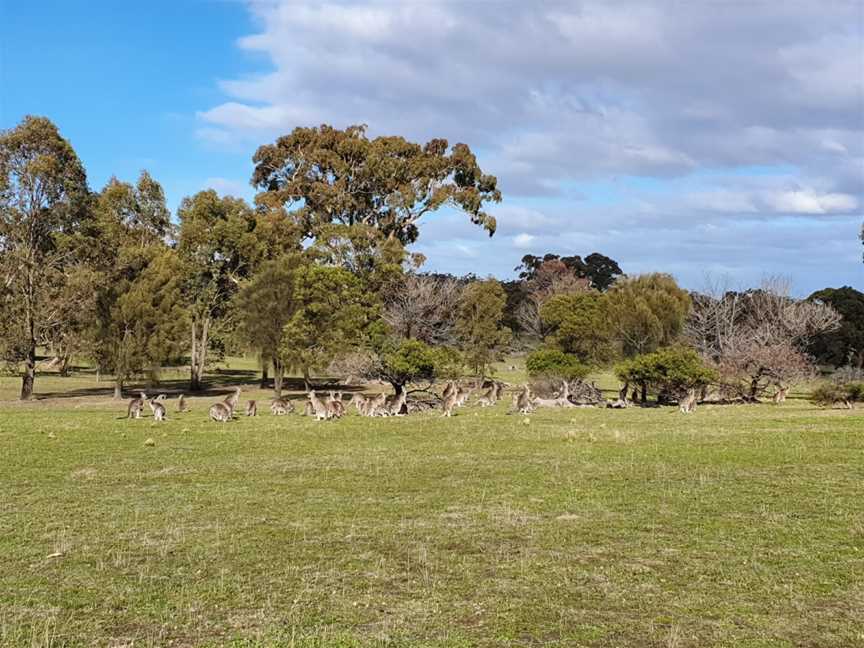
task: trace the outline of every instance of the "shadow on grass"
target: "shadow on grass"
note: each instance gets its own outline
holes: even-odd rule
[[[197,391],[190,391],[188,378],[169,378],[160,380],[158,385],[151,385],[145,381],[126,383],[123,389],[123,400],[132,398],[143,392],[149,396],[164,394],[169,398],[175,398],[182,394],[194,397],[222,397],[233,393],[236,388],[273,390],[273,379],[262,385],[258,371],[238,369],[218,369],[205,375],[203,387]],[[62,383],[66,381],[70,383],[79,382],[83,379],[95,378],[95,371],[85,370],[64,376],[54,373],[37,374],[34,401],[54,399],[95,397],[114,398],[114,382],[109,378],[103,377],[103,381],[91,386],[62,389]],[[348,393],[363,391],[364,387],[356,385],[347,386],[339,384],[337,380],[325,378],[315,378],[313,386],[316,390],[337,390]],[[283,395],[290,398],[294,392],[305,396],[306,391],[303,379],[298,377],[286,377],[283,381]],[[39,378],[51,377],[54,389],[50,391],[39,391]]]

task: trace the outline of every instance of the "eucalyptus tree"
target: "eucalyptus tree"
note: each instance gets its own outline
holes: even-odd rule
[[[28,116],[16,127],[0,132],[0,274],[0,282],[4,287],[3,319],[13,317],[16,321],[4,323],[0,331],[16,337],[3,345],[15,361],[24,361],[20,397],[24,401],[32,397],[36,371],[37,346],[44,330],[51,324],[50,289],[52,282],[62,281],[64,270],[74,262],[74,251],[65,243],[87,213],[86,207],[88,194],[85,170],[70,143],[61,136],[56,126],[48,118]]]
[[[256,233],[256,214],[242,198],[221,197],[213,190],[207,190],[183,199],[178,211],[179,229],[177,249],[184,266],[184,289],[190,308],[190,390],[201,390],[209,343],[213,328],[228,311],[231,299],[243,278],[247,276],[260,254],[261,239]]]
[[[261,146],[254,155],[255,168],[251,182],[261,191],[256,198],[259,205],[271,207],[297,207],[294,213],[303,230],[304,237],[317,238],[323,227],[332,224],[369,226],[380,231],[385,237],[409,244],[417,241],[419,220],[447,205],[467,214],[472,223],[482,227],[491,235],[496,231],[496,221],[484,208],[487,203],[501,200],[496,178],[482,172],[469,146],[459,143],[450,147],[446,139],[434,139],[422,145],[397,136],[367,137],[365,126],[355,125],[342,130],[323,125],[311,128],[298,127],[272,144]]]

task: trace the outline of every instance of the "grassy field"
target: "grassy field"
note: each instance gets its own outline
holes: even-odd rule
[[[110,386],[87,377],[38,377],[36,391],[50,397],[28,404],[16,403],[18,379],[0,378],[0,624],[0,644],[8,646],[603,646],[864,646],[864,411],[818,410],[799,397],[774,405],[701,407],[690,417],[669,408],[618,411],[587,409],[540,411],[529,418],[505,415],[510,403],[487,409],[463,408],[449,421],[435,413],[403,419],[363,419],[353,414],[337,422],[317,423],[301,416],[244,418],[223,426],[208,422],[205,410],[221,391],[191,402],[193,411],[176,415],[169,404],[169,422],[118,420],[126,406],[110,400]],[[216,378],[226,385],[253,378],[239,371]]]

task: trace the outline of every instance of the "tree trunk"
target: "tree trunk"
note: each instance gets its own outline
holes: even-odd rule
[[[394,390],[394,394],[397,396],[401,395],[405,390],[404,384],[400,384],[392,381],[390,383]]]
[[[68,376],[71,359],[69,353],[63,353],[61,356],[61,362],[59,370],[59,375],[63,377]]]
[[[646,403],[647,401],[647,384],[646,382],[642,382],[641,387],[641,397],[640,399],[642,403]]]
[[[261,358],[262,372],[260,387],[263,389],[267,387],[269,380],[268,376],[269,362],[263,357]]]
[[[27,328],[29,336],[27,353],[24,365],[24,371],[22,377],[22,384],[20,396],[20,400],[32,400],[35,377],[36,353],[35,323],[32,313],[32,309],[27,308]]]
[[[123,397],[122,390],[123,392],[123,380],[119,378],[115,379],[114,392],[114,396],[113,396],[115,400],[121,400]]]
[[[619,400],[626,401],[629,388],[629,383],[625,383],[623,387],[619,390]],[[593,387],[593,382],[592,385]]]
[[[307,392],[311,390],[311,381],[308,369],[305,365],[302,369],[302,373],[304,382],[304,387]]]
[[[281,361],[274,357],[273,361],[274,375],[274,398],[281,398],[282,393],[284,374],[284,367]]]
[[[204,369],[206,362],[206,355],[210,322],[210,317],[205,317],[201,319],[200,332],[200,339],[198,336],[198,327],[194,317],[192,325],[192,349],[191,368],[190,391],[200,391],[203,386],[203,381]]]

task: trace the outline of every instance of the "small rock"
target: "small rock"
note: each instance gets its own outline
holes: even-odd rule
[[[527,418],[523,418],[522,423],[524,425],[530,425],[530,419],[526,417]]]
[[[53,432],[49,432],[47,436],[47,438],[52,439],[56,438],[54,433]]]
[[[145,440],[143,445],[150,447],[155,446],[155,442],[153,438],[148,438]]]

